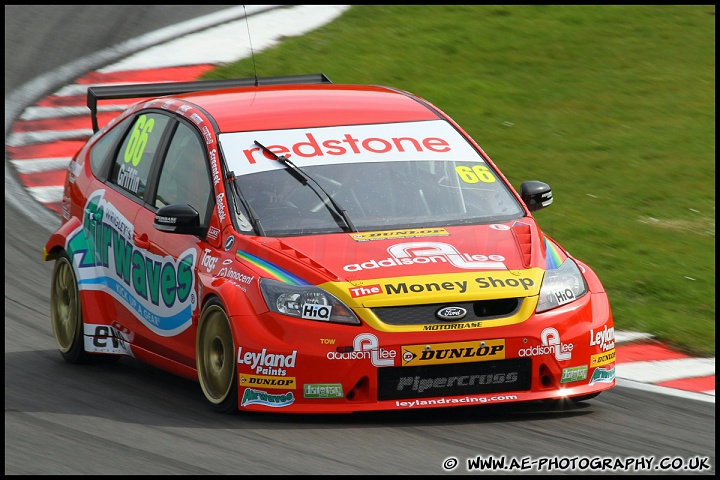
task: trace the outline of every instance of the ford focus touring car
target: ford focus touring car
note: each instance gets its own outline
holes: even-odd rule
[[[48,238],[42,259],[54,262],[51,292],[51,325],[61,356],[69,363],[112,361],[127,356],[198,382],[209,406],[220,412],[343,413],[538,401],[587,400],[615,385],[614,325],[607,294],[593,270],[544,233],[532,213],[554,202],[549,184],[529,179],[516,191],[477,143],[445,113],[422,98],[392,87],[333,84],[324,74],[251,79],[89,87],[88,101],[94,133],[69,164],[64,190],[61,227]],[[125,101],[124,111],[110,120],[101,105]]]

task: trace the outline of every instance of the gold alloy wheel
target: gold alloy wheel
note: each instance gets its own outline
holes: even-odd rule
[[[236,374],[236,367],[234,355],[235,349],[229,320],[225,312],[217,301],[211,301],[204,310],[200,319],[197,337],[197,368],[199,380],[203,391],[209,402],[216,407],[221,407],[226,403],[234,404],[238,393],[234,390]]]
[[[69,354],[73,347],[77,348],[78,339],[83,337],[78,333],[81,326],[79,297],[77,284],[71,263],[65,255],[58,257],[53,271],[51,291],[51,319],[54,336],[63,355]]]

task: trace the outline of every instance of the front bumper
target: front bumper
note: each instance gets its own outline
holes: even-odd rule
[[[291,319],[268,313],[258,317],[233,317],[236,327],[239,409],[291,413],[341,413],[422,408],[435,408],[558,399],[591,395],[612,388],[615,384],[614,326],[606,293],[587,294],[572,304],[538,315],[534,314],[522,323],[498,327],[484,327],[445,331],[389,332],[373,330],[366,325],[358,327]]]

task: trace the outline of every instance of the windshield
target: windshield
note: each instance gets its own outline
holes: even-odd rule
[[[321,165],[305,167],[301,170],[323,188],[300,181],[286,169],[278,169],[238,176],[236,180],[239,191],[268,236],[285,236],[348,231],[337,210],[327,198],[325,192],[332,197],[338,207],[344,209],[353,226],[360,231],[502,222],[521,217],[525,213],[500,179],[483,163],[455,161],[396,161]]]
[[[524,210],[503,180],[487,164],[484,159],[454,127],[442,120],[303,128],[283,130],[233,132],[220,134],[220,148],[229,170],[235,174],[239,208],[255,227],[256,234],[273,236],[445,226],[509,221],[524,216]],[[246,221],[241,231],[249,233],[253,230]]]

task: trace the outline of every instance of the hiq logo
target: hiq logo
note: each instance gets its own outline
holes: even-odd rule
[[[576,299],[575,293],[569,288],[557,290],[553,293],[559,305],[563,305],[572,301]]]
[[[328,305],[311,304],[305,303],[302,307],[302,312],[301,316],[306,319],[328,321],[330,317],[332,310],[332,306]]]

